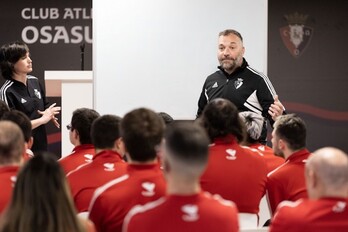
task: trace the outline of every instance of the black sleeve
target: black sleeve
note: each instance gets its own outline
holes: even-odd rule
[[[196,118],[200,117],[200,115],[201,115],[203,111],[205,106],[206,106],[208,101],[207,102],[206,93],[205,85],[204,83],[198,102],[198,109],[197,113]]]

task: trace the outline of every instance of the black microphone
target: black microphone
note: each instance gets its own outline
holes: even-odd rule
[[[85,43],[84,43],[80,45],[81,57],[80,61],[81,63],[81,70],[84,70],[84,55]]]

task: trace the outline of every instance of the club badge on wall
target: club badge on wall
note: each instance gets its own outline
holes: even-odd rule
[[[289,51],[291,55],[296,58],[300,56],[309,44],[313,34],[313,28],[309,27],[305,25],[308,15],[301,14],[297,12],[284,16],[288,23],[288,25],[280,28],[280,34],[284,44]]]

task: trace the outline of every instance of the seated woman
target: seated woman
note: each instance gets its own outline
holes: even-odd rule
[[[37,155],[28,161],[19,172],[10,204],[0,219],[0,231],[13,232],[35,232],[39,231],[52,232],[94,232],[95,228],[92,222],[78,218],[77,214],[70,195],[70,191],[67,184],[64,173],[52,154],[46,152]]]

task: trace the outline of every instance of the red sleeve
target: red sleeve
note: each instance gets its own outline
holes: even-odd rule
[[[106,211],[106,209],[107,208],[103,207],[102,202],[100,199],[101,196],[99,196],[94,202],[94,204],[90,206],[90,208],[89,219],[94,223],[96,230],[96,231],[101,232],[105,230],[103,230],[104,218],[104,211]]]
[[[298,217],[293,213],[296,213],[296,209],[292,208],[290,208],[287,206],[280,206],[282,207],[278,207],[276,212],[273,218],[272,219],[269,232],[285,232],[283,231],[290,232],[303,231],[307,231],[302,225],[300,218],[296,218]]]
[[[284,199],[282,192],[281,184],[272,178],[268,178],[267,183],[267,198],[269,206],[271,210],[271,211],[273,215],[279,203],[284,200],[283,197]]]

